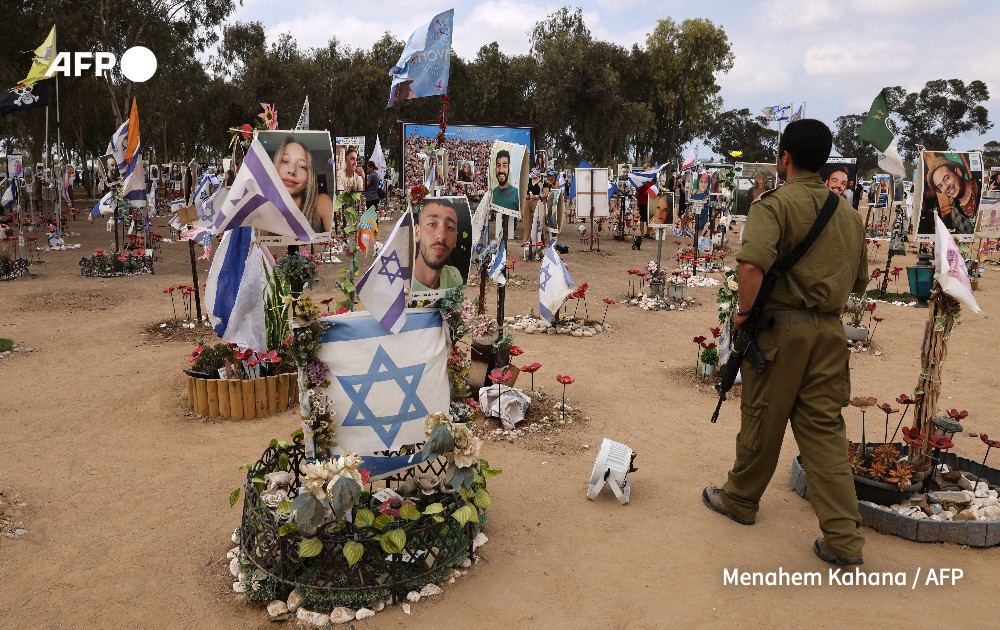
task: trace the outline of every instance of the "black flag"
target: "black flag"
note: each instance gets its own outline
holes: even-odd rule
[[[14,112],[48,105],[49,80],[42,80],[30,86],[24,87],[16,87],[0,91],[0,115],[4,115]]]

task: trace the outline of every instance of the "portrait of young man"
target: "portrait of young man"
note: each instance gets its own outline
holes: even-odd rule
[[[471,245],[471,212],[467,197],[427,197],[421,210],[414,210],[413,221],[414,246],[413,251],[411,294],[412,299],[437,299],[450,289],[465,285],[469,270]]]
[[[492,190],[492,204],[508,211],[503,214],[519,214],[519,190],[511,183],[511,179],[514,175],[511,166],[511,157],[509,151],[504,148],[496,153],[494,163],[497,186]]]
[[[934,225],[933,212],[938,211],[944,223],[950,231],[960,235],[972,235],[977,221],[982,189],[982,172],[969,169],[969,153],[957,153],[924,152],[922,156],[925,167],[924,195],[917,235],[933,235],[935,231]]]

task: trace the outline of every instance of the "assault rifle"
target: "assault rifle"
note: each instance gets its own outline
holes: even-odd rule
[[[719,401],[711,419],[712,424],[716,422],[726,395],[732,387],[745,358],[750,362],[751,368],[757,374],[765,369],[767,363],[756,344],[757,335],[760,329],[773,327],[774,317],[765,318],[762,311],[764,301],[779,279],[814,243],[838,207],[840,197],[830,192],[807,236],[781,261],[774,263],[764,276],[750,313],[734,341],[720,383],[714,387],[719,395]]]

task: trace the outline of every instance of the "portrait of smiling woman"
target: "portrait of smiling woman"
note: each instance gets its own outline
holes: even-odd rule
[[[327,193],[328,185],[333,179],[333,167],[330,162],[333,154],[333,147],[328,133],[320,131],[259,131],[258,136],[268,154],[272,159],[276,172],[292,199],[317,233],[330,232],[333,222],[334,203],[331,196]]]

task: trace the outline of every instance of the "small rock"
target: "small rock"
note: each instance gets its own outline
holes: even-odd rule
[[[232,587],[234,592],[237,593],[245,593],[245,588],[243,584],[238,581],[233,583]]]
[[[229,559],[238,558],[238,557],[240,553],[240,549],[239,547],[235,547],[228,552],[227,553],[227,559]]]
[[[292,612],[296,612],[300,608],[304,602],[304,598],[300,595],[296,589],[291,592],[287,600],[287,607],[288,611]]]
[[[466,569],[470,567],[472,563],[470,559],[468,557],[464,557],[466,558],[463,558],[459,561],[458,566],[464,569]]]
[[[410,606],[408,603],[404,603],[400,605],[402,609],[405,614],[410,614]]]
[[[268,613],[271,617],[275,617],[288,612],[287,606],[285,602],[280,600],[274,600],[268,603],[267,608]]]
[[[593,327],[593,328],[596,333],[602,333],[604,329],[602,325],[598,324]]]
[[[582,336],[585,337],[593,337],[594,335],[594,333],[589,331],[583,331]]]
[[[297,619],[306,623],[317,626],[326,626],[330,621],[330,617],[329,615],[317,612],[309,611],[303,608],[299,608],[296,612]]]
[[[455,578],[453,577],[448,580],[448,584],[454,584],[455,582]]]
[[[345,607],[336,607],[329,615],[329,621],[335,624],[344,624],[354,620],[356,615],[355,611]]]
[[[236,577],[239,582],[245,582],[247,581],[247,577],[245,573],[241,571],[240,571]]]
[[[385,607],[385,602],[380,600],[376,605],[374,609],[375,612],[381,612]]]
[[[35,348],[31,347],[27,347],[29,348],[25,348],[24,351],[26,353],[30,353],[35,351]]]
[[[882,356],[883,353],[880,351],[875,351],[874,354],[874,356]]]
[[[584,335],[583,331],[579,330],[576,330],[572,331],[571,335],[575,337],[583,337]]]
[[[443,592],[441,588],[437,585],[432,583],[429,583],[423,587],[420,591],[421,597],[430,597],[438,595]]]
[[[421,597],[420,593],[416,591],[410,591],[406,597],[407,601],[415,603],[419,601]]]
[[[240,572],[240,564],[238,558],[233,557],[229,565],[230,570],[234,577],[238,576]]]
[[[356,620],[360,621],[369,618],[374,617],[376,613],[375,611],[367,608],[360,608],[356,613]]]
[[[938,503],[951,503],[957,505],[966,506],[970,504],[973,498],[972,493],[965,491],[938,491],[929,493],[929,500]]]
[[[233,544],[239,545],[240,541],[239,535],[238,528],[232,533],[231,540]]]
[[[475,550],[482,546],[488,542],[488,538],[483,532],[479,532],[476,536],[473,541],[473,550]]]
[[[954,516],[952,520],[957,521],[973,521],[978,519],[975,513],[971,508],[967,508]]]
[[[583,450],[589,450],[589,445],[587,444],[583,444],[582,447]]]
[[[919,510],[909,516],[912,518],[919,519],[924,519],[928,518],[927,514],[924,512]]]
[[[536,332],[538,332],[538,328],[534,326],[528,326],[524,328],[524,332],[528,334],[532,334]]]

